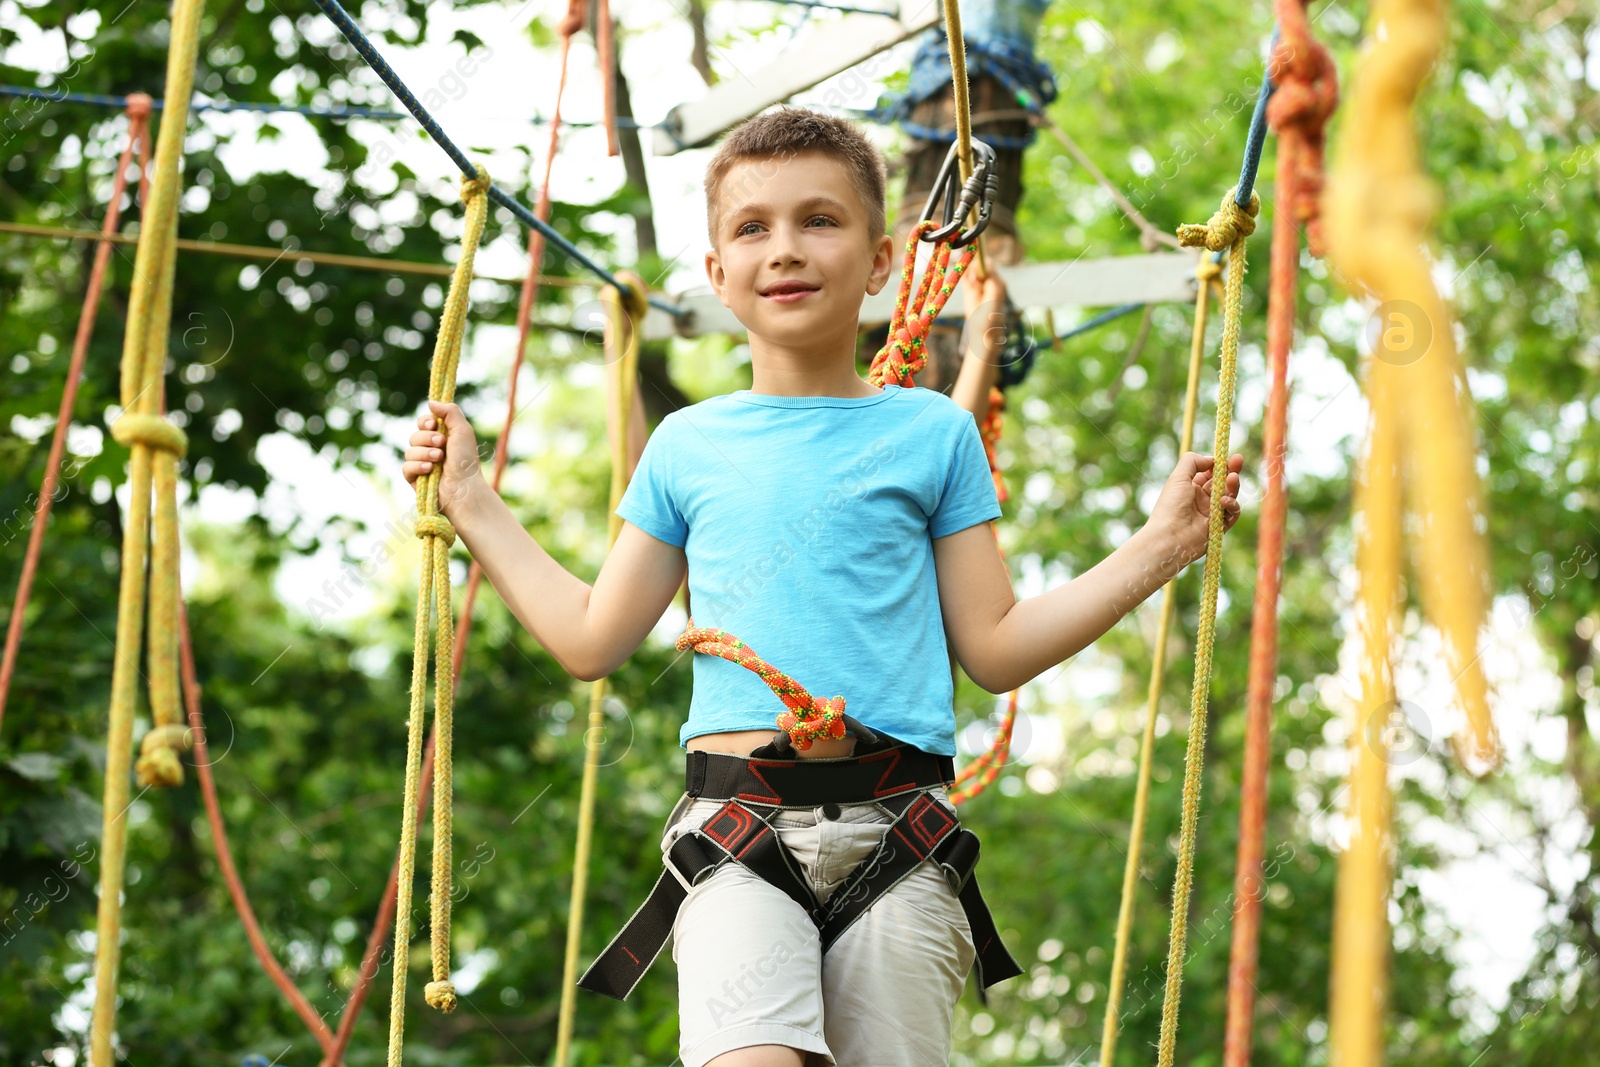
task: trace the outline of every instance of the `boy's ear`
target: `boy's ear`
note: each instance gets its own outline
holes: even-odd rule
[[[894,264],[894,240],[890,235],[884,234],[877,240],[874,250],[871,269],[866,288],[868,295],[875,295],[882,290],[893,272]]]
[[[724,269],[720,261],[720,256],[716,249],[707,250],[705,257],[705,267],[709,283],[724,307],[730,307],[726,295],[726,278]]]

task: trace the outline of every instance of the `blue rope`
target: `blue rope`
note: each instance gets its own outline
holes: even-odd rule
[[[896,12],[891,8],[869,8],[823,2],[819,0],[767,0],[772,2],[813,9],[833,10],[843,12],[881,15],[894,17]]]
[[[336,0],[312,0],[340,31],[366,63],[385,83],[430,136],[467,177],[477,175],[476,167],[465,154],[447,135],[348,14]],[[492,184],[487,193],[492,201],[509,210],[525,225],[543,234],[548,241],[596,275],[625,293],[632,293],[630,288],[568,241],[562,235],[505,191]],[[687,315],[685,311],[651,296],[648,303],[677,318]]]
[[[1276,87],[1270,79],[1270,61],[1264,71],[1249,130],[1245,152],[1237,188],[1236,204],[1241,208],[1247,208],[1254,189],[1267,132],[1266,114],[1267,104]],[[1272,37],[1272,51],[1280,38],[1278,30],[1275,26]]]
[[[313,117],[400,120],[407,116],[403,113],[382,109],[356,106],[332,109],[277,103],[232,102],[222,101],[196,101],[191,103],[189,110],[227,112],[294,113]],[[0,96],[16,97],[62,103],[89,104],[123,109],[127,106],[128,96],[64,92],[18,86],[0,85]],[[152,110],[161,110],[165,102],[155,98],[151,103]]]
[[[1109,322],[1143,308],[1144,303],[1132,303],[1108,310],[1058,335],[1056,341],[1065,341],[1090,331]]]

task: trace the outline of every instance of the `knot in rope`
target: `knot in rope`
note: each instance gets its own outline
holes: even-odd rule
[[[644,316],[650,314],[650,285],[631,270],[617,270],[615,279],[622,283],[618,288],[618,294],[622,299],[622,308],[635,327],[646,321]]]
[[[1214,279],[1221,276],[1223,269],[1221,263],[1207,257],[1203,257],[1196,266],[1196,278],[1202,287]]]
[[[110,424],[110,431],[116,441],[130,447],[136,443],[180,457],[186,453],[187,439],[185,433],[160,415],[125,412]]]
[[[1230,189],[1213,215],[1206,224],[1183,224],[1178,227],[1177,234],[1180,243],[1186,247],[1202,246],[1213,252],[1225,251],[1237,241],[1253,233],[1256,225],[1255,219],[1259,211],[1259,197],[1252,191],[1249,206],[1243,209],[1236,203],[1236,189]]]
[[[481,165],[477,165],[475,176],[469,177],[463,176],[460,188],[460,198],[463,204],[469,204],[474,198],[487,195],[491,182],[487,170]]]
[[[934,220],[924,220],[909,234],[896,303],[885,343],[873,359],[867,380],[874,385],[894,384],[909,388],[914,384],[913,375],[921,371],[926,363],[926,338],[930,327],[956,287],[975,254],[976,243],[965,246],[951,263],[951,245],[946,241],[937,242],[912,303],[911,296],[917,249],[922,236],[938,227]]]
[[[1323,254],[1320,208],[1324,181],[1324,151],[1326,123],[1338,104],[1337,69],[1329,51],[1312,36],[1302,8],[1298,17],[1284,21],[1281,36],[1270,61],[1276,88],[1267,106],[1266,118],[1287,149],[1294,186],[1289,208],[1295,220],[1306,227],[1308,247],[1315,257]]]
[[[456,539],[456,533],[453,526],[447,518],[441,514],[421,515],[414,524],[414,530],[418,538],[436,537],[443,538],[446,546],[453,545]]]
[[[137,92],[128,94],[125,100],[125,109],[130,118],[147,119],[153,110],[153,100],[148,94]]]
[[[147,787],[170,788],[182,785],[184,778],[183,768],[177,754],[192,748],[192,731],[184,725],[157,725],[145,734],[141,742],[139,758],[136,763],[136,771],[140,784]]]
[[[442,1012],[447,1013],[453,1012],[457,1005],[457,998],[454,984],[447,980],[426,983],[424,992],[425,1000],[428,1005]]]
[[[772,666],[741,640],[726,631],[705,627],[691,627],[678,637],[674,646],[680,651],[691,649],[702,654],[714,655],[749,669],[758,675],[789,709],[777,717],[777,724],[790,738],[797,750],[806,751],[818,738],[841,739],[846,736],[845,699],[841,696],[825,699],[814,697],[796,680]]]

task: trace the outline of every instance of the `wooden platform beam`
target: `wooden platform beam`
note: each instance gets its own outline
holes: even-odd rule
[[[937,0],[903,0],[898,10],[880,15],[851,13],[839,19],[816,23],[800,33],[785,51],[781,61],[747,75],[739,73],[711,88],[701,100],[674,107],[656,130],[653,150],[655,155],[671,155],[685,149],[703,147],[737,123],[826,80],[939,23],[943,9]]]

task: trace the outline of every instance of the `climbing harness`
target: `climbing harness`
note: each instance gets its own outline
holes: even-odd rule
[[[580,987],[621,1000],[626,998],[665,945],[678,910],[691,889],[727,863],[736,862],[783,891],[802,908],[817,927],[824,953],[879,899],[927,860],[939,865],[966,914],[975,947],[979,988],[984,989],[1022,972],[1001,941],[974,874],[979,852],[977,836],[961,827],[954,812],[928,794],[952,782],[951,758],[932,756],[879,733],[872,744],[857,741],[861,752],[845,759],[769,759],[767,745],[746,757],[704,752],[688,752],[684,804],[699,798],[725,802],[701,827],[679,839],[665,854],[665,869],[647,899],[579,981]],[[785,809],[868,803],[878,803],[893,819],[876,848],[825,901],[819,901],[769,820]]]
[[[687,893],[725,863],[738,862],[800,904],[817,928],[824,952],[881,897],[927,860],[940,866],[966,913],[975,946],[980,990],[1023,972],[1003,946],[973,873],[980,852],[976,836],[961,827],[954,813],[927,794],[955,783],[952,758],[928,754],[843,716],[844,697],[820,700],[726,631],[691,627],[678,639],[677,647],[720,656],[754,671],[787,706],[772,741],[745,757],[705,752],[687,753],[684,803],[694,799],[722,800],[726,803],[700,829],[685,835],[666,852],[666,868],[648,898],[578,982],[581,988],[624,1000],[662,949]],[[894,818],[877,847],[825,902],[817,899],[769,821],[774,813],[787,809],[878,802]],[[843,736],[846,726],[856,735],[856,754],[838,759],[795,759],[795,750],[808,748],[818,736]]]

